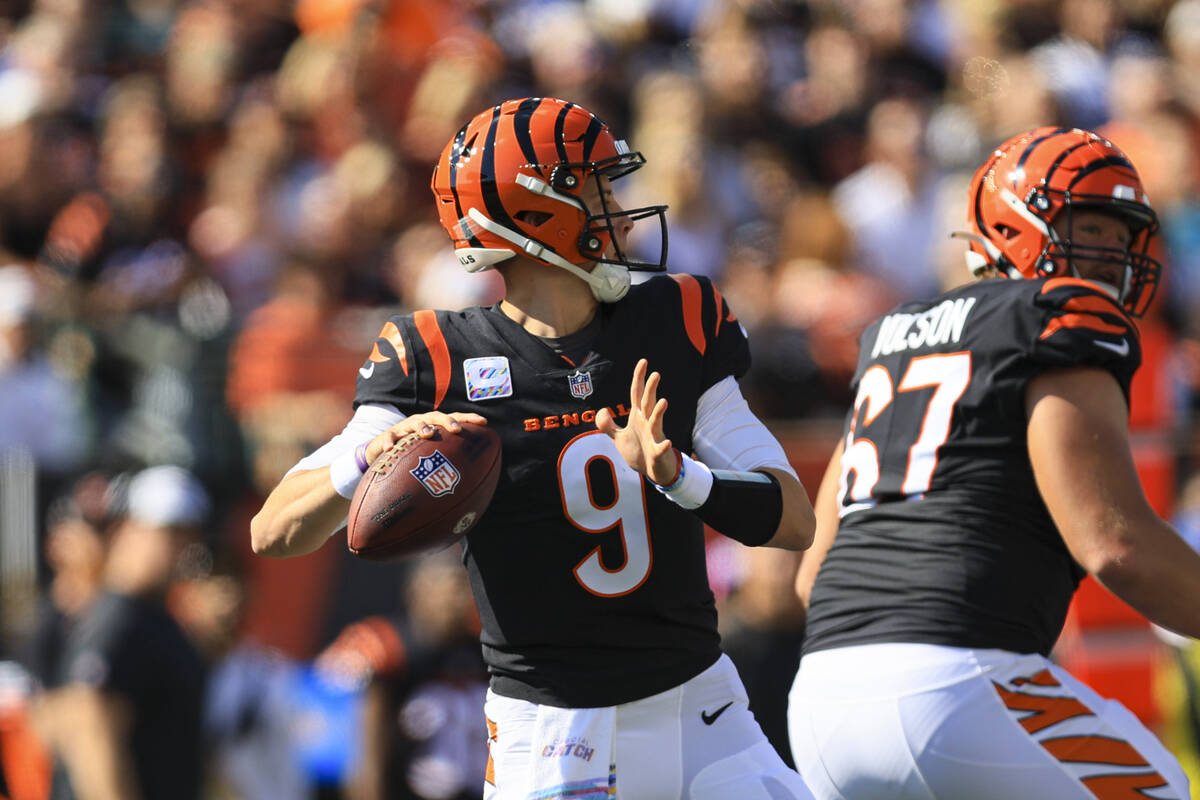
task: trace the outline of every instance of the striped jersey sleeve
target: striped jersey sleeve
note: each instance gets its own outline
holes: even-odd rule
[[[1034,299],[1034,304],[1042,313],[1041,329],[1032,345],[1032,359],[1044,367],[1090,366],[1105,369],[1116,377],[1127,396],[1133,375],[1141,363],[1140,337],[1136,326],[1117,301],[1093,283],[1075,278],[1057,278],[1044,281]]]
[[[683,274],[673,274],[669,277],[677,284],[683,328],[690,346],[698,352],[702,359],[702,388],[707,389],[730,375],[739,379],[750,367],[749,347],[745,332],[717,286],[706,277]]]
[[[402,413],[409,415],[430,409],[417,407],[419,403],[436,400],[437,382],[428,380],[425,375],[438,373],[438,365],[448,376],[450,359],[434,311],[418,311],[411,315],[392,317],[384,324],[357,375],[355,407],[365,403],[386,403],[396,406]],[[439,356],[445,364],[439,365]]]

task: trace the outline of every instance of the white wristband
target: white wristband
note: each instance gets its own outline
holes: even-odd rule
[[[351,499],[364,472],[359,467],[355,451],[353,449],[336,456],[329,465],[330,480],[336,492],[341,496],[347,499]]]
[[[694,460],[680,451],[680,472],[674,483],[669,487],[654,484],[655,488],[669,499],[686,509],[693,510],[700,507],[708,499],[714,480],[712,472],[704,463]]]

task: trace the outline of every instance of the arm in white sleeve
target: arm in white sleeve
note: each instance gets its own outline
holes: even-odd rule
[[[370,440],[407,417],[391,404],[368,404],[360,405],[353,416],[342,431],[316,450],[296,463],[286,474],[328,466],[333,470],[335,463],[339,464],[348,458],[350,465],[354,465],[353,452],[358,445]]]
[[[711,468],[738,471],[751,471],[766,468],[776,469],[797,477],[778,441],[750,409],[735,378],[730,375],[704,391],[698,402],[693,435],[694,451],[699,460]]]
[[[679,471],[673,484],[656,488],[671,500],[694,513],[709,526],[727,536],[750,546],[762,545],[795,550],[804,549],[811,543],[814,524],[811,503],[777,440],[749,408],[734,377],[728,377],[708,389],[698,401],[696,421],[693,430],[693,447],[697,461],[677,451]]]

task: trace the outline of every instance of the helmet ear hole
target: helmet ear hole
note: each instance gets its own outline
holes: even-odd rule
[[[523,210],[514,215],[514,219],[518,221],[534,227],[539,227],[553,217],[550,213],[533,210]]]

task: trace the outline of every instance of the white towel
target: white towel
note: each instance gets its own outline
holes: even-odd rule
[[[527,800],[616,800],[615,767],[613,763],[615,738],[615,707],[576,709],[559,708],[541,705],[538,709],[531,745],[533,775]]]

